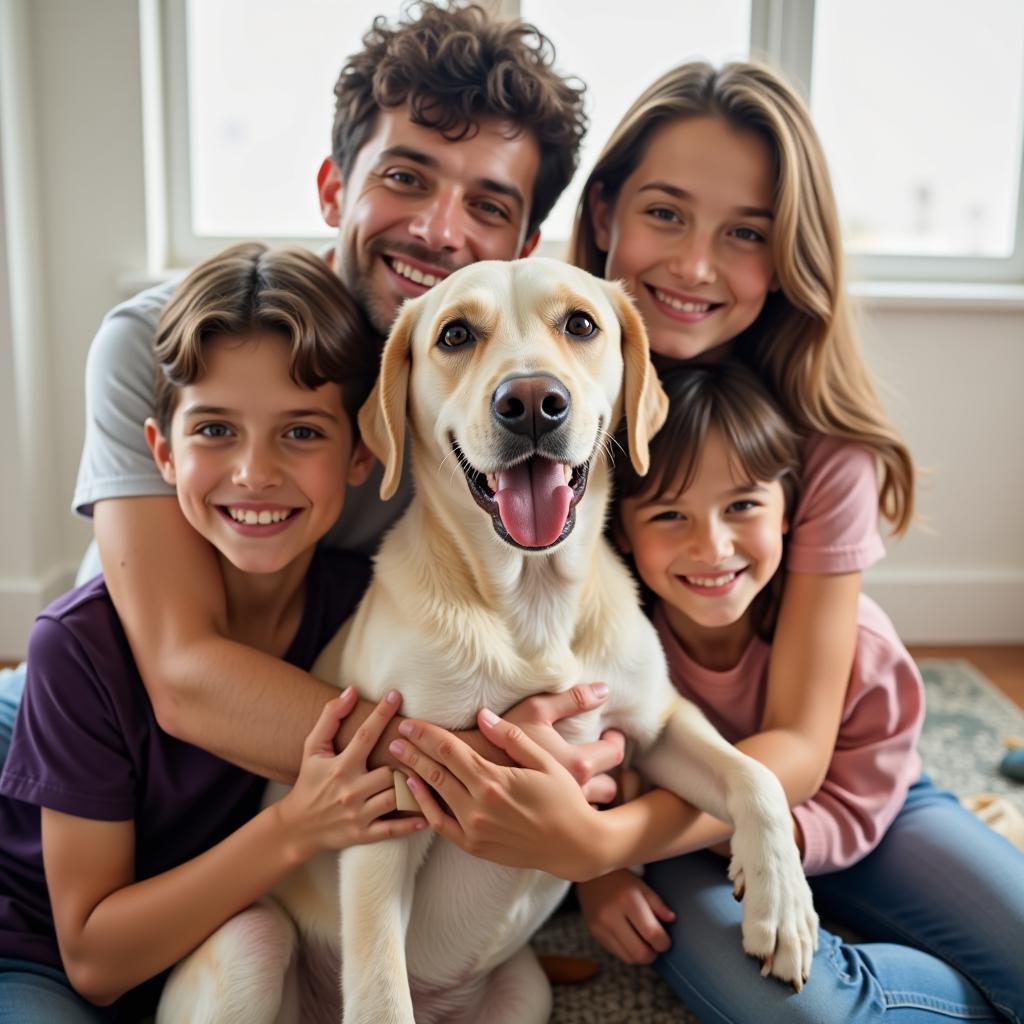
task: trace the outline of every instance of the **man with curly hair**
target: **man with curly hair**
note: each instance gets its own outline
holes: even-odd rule
[[[585,126],[580,88],[554,73],[552,45],[531,24],[492,20],[478,7],[444,9],[426,4],[416,21],[392,27],[380,16],[363,39],[363,50],[348,60],[335,86],[336,106],[331,155],[321,166],[318,182],[323,217],[339,230],[334,260],[337,271],[363,305],[377,329],[385,334],[402,299],[418,295],[455,269],[477,260],[529,255],[539,239],[540,225],[573,175]]]
[[[479,259],[513,259],[533,251],[542,222],[575,170],[585,125],[581,86],[556,74],[552,44],[535,27],[518,21],[494,21],[481,7],[424,3],[411,8],[396,25],[378,17],[337,80],[331,156],[322,163],[317,179],[322,215],[338,236],[326,257],[383,337],[403,299],[422,293],[447,274]],[[303,741],[335,689],[259,650],[264,637],[238,643],[239,623],[227,623],[223,588],[212,549],[187,523],[147,451],[142,425],[153,410],[156,323],[173,287],[161,284],[114,309],[103,322],[88,354],[86,435],[74,501],[76,512],[93,518],[96,542],[109,589],[161,727],[170,734],[265,777],[292,783],[301,761]],[[378,500],[379,474],[353,491],[327,543],[368,553],[405,506],[401,496],[385,505]],[[571,694],[548,698],[543,715],[530,708],[532,721],[579,711]],[[372,708],[362,701],[335,741],[342,747]],[[603,743],[591,758],[598,770],[615,760],[615,752]],[[378,746],[378,763],[387,763],[392,729]],[[474,732],[470,741],[495,758],[498,753]]]

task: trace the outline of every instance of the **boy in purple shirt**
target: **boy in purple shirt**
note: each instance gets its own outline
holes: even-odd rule
[[[102,577],[61,597],[40,615],[30,637],[26,691],[0,786],[0,1020],[31,1022],[118,1020],[153,1011],[163,974],[216,928],[270,890],[288,872],[318,851],[408,834],[424,824],[421,818],[379,820],[395,807],[391,773],[385,767],[368,772],[365,759],[399,705],[397,693],[386,696],[356,740],[335,756],[332,737],[357,700],[351,689],[328,703],[307,742],[297,784],[283,800],[258,813],[265,780],[167,734],[159,726]],[[366,340],[374,335],[337,277],[313,254],[246,243],[214,257],[189,274],[165,310],[157,337],[158,375],[156,417],[145,421],[146,437],[163,478],[175,488],[184,517],[216,548],[228,600],[228,630],[234,638],[307,670],[360,598],[370,573],[365,559],[315,548],[342,510],[346,485],[363,482],[374,460],[355,434],[355,412],[371,388],[380,351]]]

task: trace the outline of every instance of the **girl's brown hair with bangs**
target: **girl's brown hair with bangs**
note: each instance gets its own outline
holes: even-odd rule
[[[615,460],[615,491],[617,500],[631,498],[672,500],[687,491],[699,469],[709,435],[716,431],[731,454],[733,474],[741,481],[753,483],[779,482],[784,492],[786,517],[791,518],[798,498],[802,440],[798,431],[792,427],[754,373],[738,363],[683,363],[663,374],[660,381],[669,401],[666,421],[650,443],[650,466],[646,476],[637,474],[629,459]],[[785,576],[781,568],[752,604],[754,631],[765,640],[771,640]],[[615,439],[626,451],[627,439],[623,428]]]
[[[356,413],[374,385],[383,343],[343,284],[320,257],[298,247],[274,249],[261,243],[245,243],[231,247],[197,266],[180,284],[162,313],[156,337],[157,370],[155,396],[155,417],[162,433],[167,437],[179,390],[197,380],[204,371],[203,348],[216,337],[241,337],[262,331],[279,335],[291,348],[290,373],[295,383],[311,390],[331,381],[341,388],[344,405],[356,431]]]
[[[775,72],[754,63],[734,62],[717,69],[705,62],[682,65],[659,78],[633,103],[609,139],[583,189],[570,245],[570,261],[599,276],[604,276],[607,256],[597,245],[589,205],[595,195],[611,204],[641,159],[655,132],[666,123],[688,117],[720,117],[737,129],[751,131],[763,138],[771,151],[775,178],[771,243],[779,289],[769,294],[759,318],[733,341],[733,357],[751,367],[768,386],[789,420],[805,433],[818,432],[861,444],[876,454],[881,470],[880,508],[899,536],[911,525],[914,501],[914,465],[908,449],[882,408],[856,338],[852,314],[843,281],[843,257],[837,209],[823,150],[803,101]]]

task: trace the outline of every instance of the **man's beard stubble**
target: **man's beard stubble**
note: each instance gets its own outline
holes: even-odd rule
[[[384,254],[406,256],[435,267],[449,274],[460,268],[449,256],[411,243],[394,241],[384,238],[375,238],[369,243],[365,251],[365,265],[361,264],[358,253],[343,253],[336,247],[336,271],[342,282],[346,286],[376,330],[386,337],[389,333],[402,302],[393,302],[391,298],[383,299],[375,293],[373,285],[373,271],[376,263]]]

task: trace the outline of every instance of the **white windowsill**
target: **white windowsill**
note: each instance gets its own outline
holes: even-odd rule
[[[1024,312],[1024,283],[922,282],[859,280],[849,282],[849,289],[852,296],[865,307],[892,310],[917,310],[930,311],[943,310],[993,312]]]

